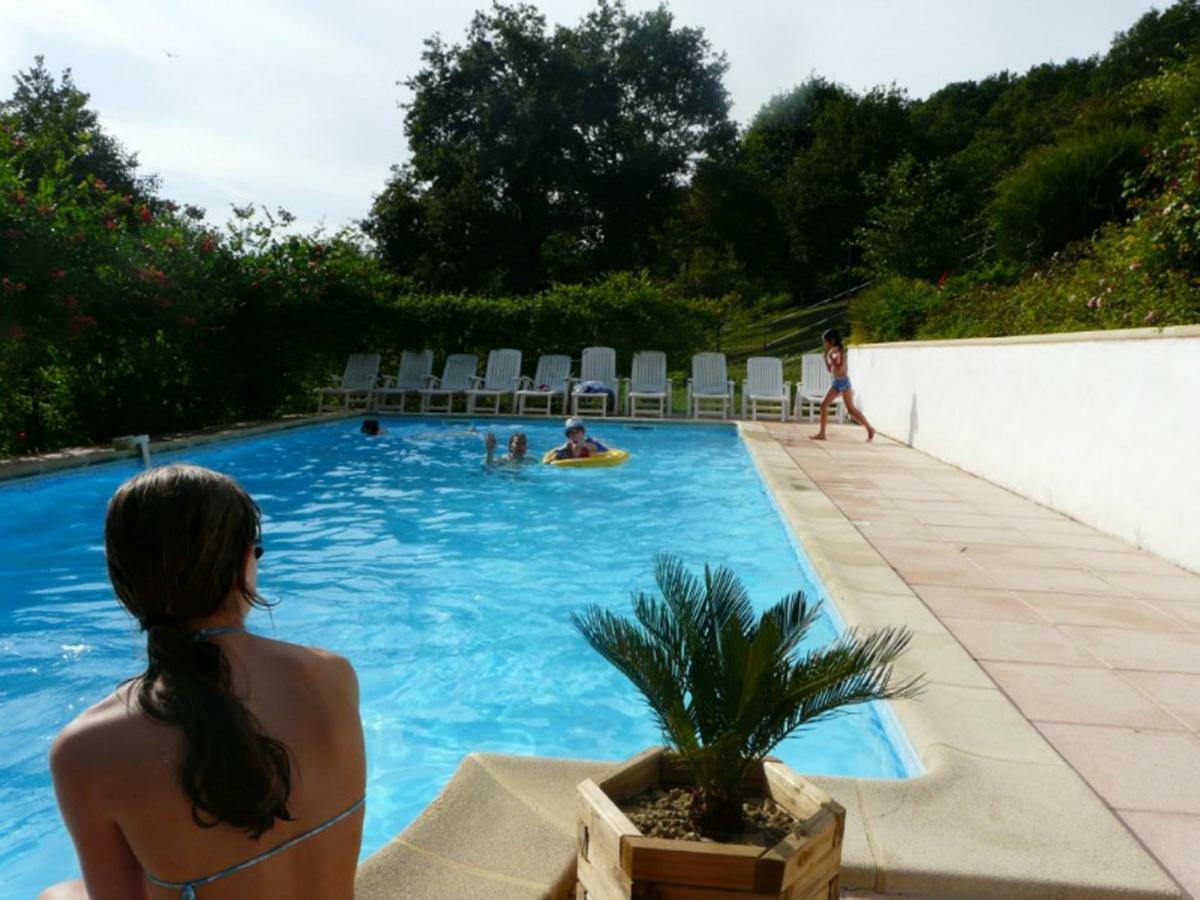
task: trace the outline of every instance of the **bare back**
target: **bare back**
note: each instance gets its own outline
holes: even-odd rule
[[[356,678],[345,659],[317,650],[240,633],[217,638],[230,664],[233,690],[259,722],[264,733],[289,747],[293,785],[287,805],[294,821],[279,821],[256,841],[227,824],[203,829],[193,822],[191,801],[182,789],[180,775],[185,749],[181,729],[154,721],[136,706],[136,686],[126,686],[80,716],[62,733],[51,755],[62,810],[78,849],[92,900],[132,896],[120,886],[105,894],[107,884],[130,886],[142,869],[164,881],[190,881],[208,876],[272,849],[338,815],[364,795],[365,763]],[[255,896],[286,896],[292,898],[351,898],[364,816],[361,808],[327,830],[245,870],[197,888],[199,900],[225,900]],[[180,890],[146,886],[142,897],[177,898]]]

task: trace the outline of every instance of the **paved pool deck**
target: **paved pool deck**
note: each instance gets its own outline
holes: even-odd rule
[[[1036,729],[1188,893],[1200,897],[1200,576],[926,455],[883,438],[868,446],[859,427],[831,427],[828,442],[811,441],[812,426],[771,424],[765,428],[801,470],[827,496]]]

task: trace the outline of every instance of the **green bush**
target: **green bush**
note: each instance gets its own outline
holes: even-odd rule
[[[558,285],[531,296],[494,298],[465,295],[406,294],[396,297],[389,308],[389,323],[379,340],[381,348],[395,350],[412,346],[428,346],[442,352],[474,352],[483,356],[491,348],[510,347],[522,350],[531,370],[539,353],[568,353],[577,356],[584,346],[596,345],[613,346],[618,352],[618,368],[627,369],[634,352],[643,349],[660,349],[678,361],[713,340],[718,317],[711,303],[681,298],[650,280],[646,274],[619,273],[589,285]]]
[[[940,300],[939,292],[928,282],[895,276],[866,288],[851,298],[849,313],[852,339],[858,343],[909,340],[915,338],[932,309]]]
[[[1128,210],[1123,195],[1126,178],[1144,166],[1144,152],[1152,136],[1141,127],[1108,127],[1073,136],[1030,153],[1023,164],[998,184],[990,212],[997,246],[1002,255],[1014,260],[1041,260],[1072,242],[1089,237],[1101,224],[1122,218]]]

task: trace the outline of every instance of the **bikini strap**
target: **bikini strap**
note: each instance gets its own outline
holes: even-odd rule
[[[196,900],[196,888],[213,882],[258,864],[322,832],[350,816],[365,805],[365,794],[349,807],[332,818],[290,839],[275,847],[249,859],[206,877],[184,882],[175,882],[159,879],[147,872],[145,876],[149,882],[159,887],[171,889],[180,889],[182,892],[180,900]]]
[[[194,641],[203,640],[213,636],[230,633],[245,633],[247,629],[243,626],[216,626],[214,627],[200,629],[190,634],[189,638]]]

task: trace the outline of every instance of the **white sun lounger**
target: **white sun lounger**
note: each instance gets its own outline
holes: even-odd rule
[[[786,421],[790,402],[790,383],[784,381],[782,359],[771,357],[752,357],[747,362],[747,377],[743,382],[741,412],[742,417],[757,420],[760,404],[770,408],[777,407],[777,414],[780,421]]]
[[[382,411],[404,410],[406,396],[411,393],[419,396],[419,390],[428,387],[432,377],[433,351],[429,349],[420,351],[410,350],[403,351],[397,374],[393,376],[386,376],[381,387],[375,391],[375,407]]]
[[[518,415],[541,411],[550,417],[555,399],[561,400],[562,413],[566,412],[570,381],[571,359],[566,355],[544,355],[539,358],[534,378],[523,377],[516,395]],[[534,406],[530,408],[531,401],[545,399],[544,411]]]
[[[511,395],[514,409],[516,402],[515,394],[521,382],[521,371],[522,354],[520,350],[512,349],[497,349],[489,352],[484,378],[473,377],[472,386],[466,391],[468,415],[483,411],[491,415],[498,415],[500,411],[501,398]],[[489,402],[491,408],[484,410],[477,409],[477,405],[482,399]]]
[[[642,351],[634,354],[631,367],[631,375],[626,384],[626,414],[633,419],[639,415],[665,417],[671,413],[673,388],[672,381],[667,376],[667,363],[666,354],[660,351]]]
[[[824,397],[832,385],[832,376],[826,366],[823,354],[807,354],[802,357],[802,380],[795,393],[795,417],[797,421],[812,420],[819,416],[820,405]],[[838,423],[845,421],[845,408],[840,395],[832,405],[832,414]]]
[[[349,409],[355,401],[361,401],[364,408],[370,408],[373,392],[376,387],[380,361],[380,354],[355,353],[348,356],[342,378],[333,377],[329,386],[314,389],[318,396],[318,412],[324,411],[326,397],[341,398],[343,409]]]
[[[582,405],[589,408],[583,411],[595,412],[602,416],[607,416],[610,408],[608,393],[585,393],[580,390],[581,386],[588,382],[597,382],[602,384],[612,392],[615,408],[619,408],[620,382],[616,373],[616,356],[614,348],[604,347],[588,347],[583,350],[581,363],[580,384],[576,385],[572,394],[572,415],[580,415]]]
[[[452,354],[446,358],[441,378],[431,375],[429,387],[419,390],[421,398],[421,412],[451,413],[455,396],[466,392],[471,387],[477,371],[478,361],[474,354]]]
[[[695,418],[700,418],[714,413],[724,420],[733,411],[734,395],[734,382],[727,377],[726,359],[724,353],[697,353],[692,359],[692,376],[687,383],[687,396],[688,414]],[[706,411],[705,404],[709,405]]]

